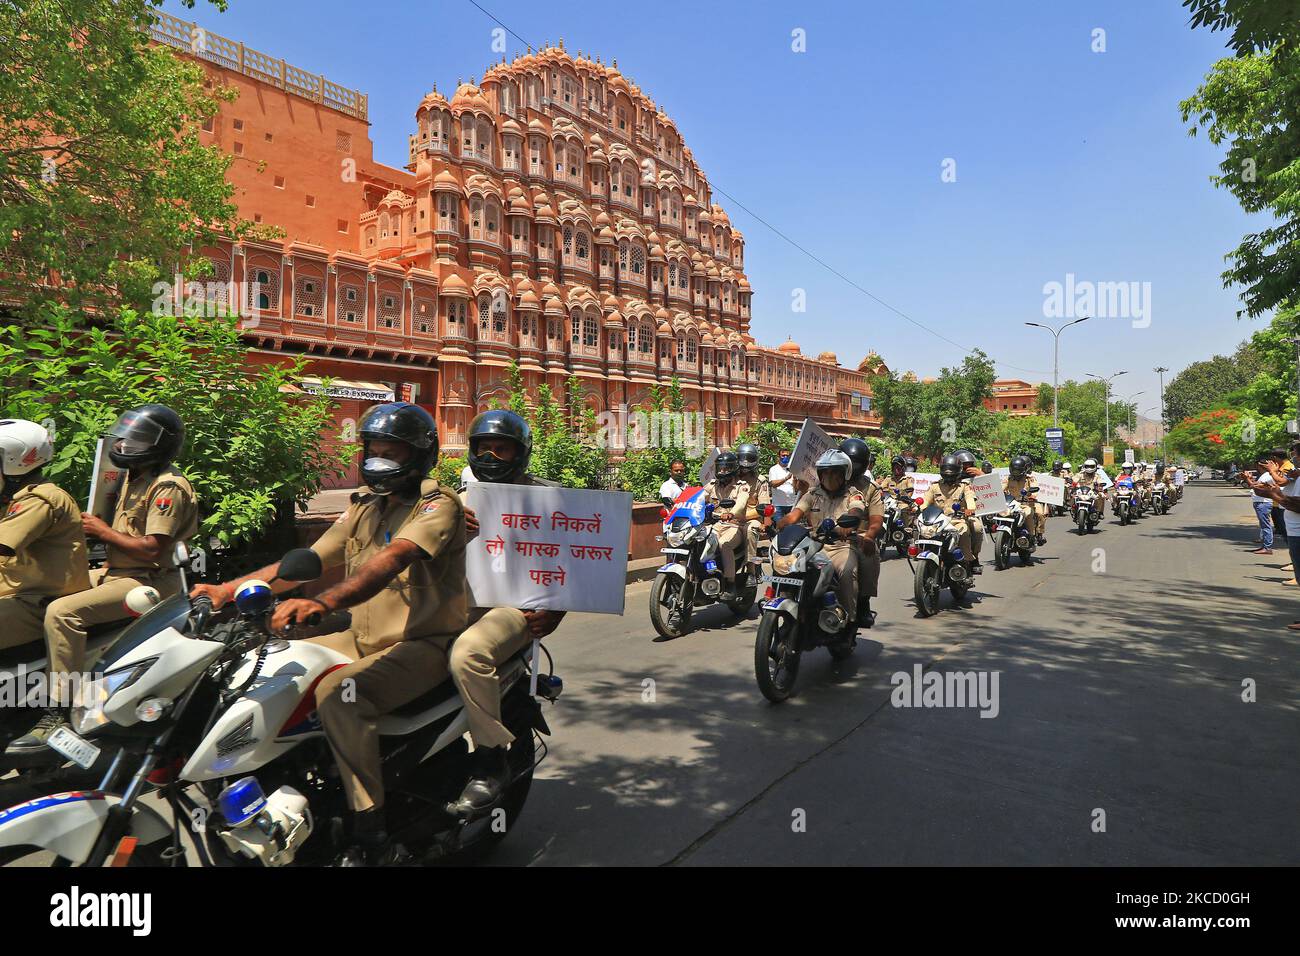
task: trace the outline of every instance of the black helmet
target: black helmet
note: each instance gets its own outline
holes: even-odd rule
[[[981,465],[981,469],[984,474],[989,474],[993,472],[993,464],[989,461],[985,460]]]
[[[106,434],[110,439],[109,456],[113,464],[121,468],[132,468],[167,465],[178,455],[184,440],[185,430],[179,415],[169,407],[159,404],[146,404],[124,412]]]
[[[874,457],[870,447],[866,442],[859,438],[849,438],[842,441],[838,450],[847,455],[853,464],[851,480],[856,480],[862,476],[866,470],[870,468]]]
[[[1009,471],[1011,476],[1018,478],[1024,478],[1032,469],[1033,464],[1032,459],[1025,455],[1021,454],[1013,457],[1009,464]]]
[[[1055,475],[1059,475],[1062,470],[1063,466],[1063,461],[1058,459],[1059,460],[1055,460],[1051,468],[1051,472]]]
[[[915,455],[904,455],[905,466],[913,470],[914,471],[919,465],[919,460]]]
[[[907,468],[907,460],[905,456],[895,454],[891,459],[891,468],[896,467],[900,467]]]
[[[959,449],[952,454],[960,460],[962,469],[977,466],[977,459],[974,453],[967,449]]]
[[[363,480],[372,491],[379,494],[388,494],[400,489],[413,479],[422,481],[438,458],[439,445],[436,424],[429,412],[419,406],[405,402],[389,402],[370,407],[362,417],[358,431],[363,441],[363,462],[361,471]],[[413,452],[406,462],[399,465],[385,459],[371,458],[369,444],[377,440],[402,442],[412,447]]]
[[[963,460],[958,453],[953,453],[944,456],[940,464],[940,474],[942,478],[950,481],[960,479],[964,473],[965,466]]]
[[[754,471],[758,468],[760,453],[758,446],[752,443],[743,443],[737,446],[736,453],[739,463],[740,470],[744,472]]]
[[[723,480],[729,479],[735,476],[739,469],[739,459],[737,453],[730,451],[722,451],[715,460],[715,478]]]
[[[530,426],[519,414],[506,410],[492,410],[478,414],[471,424],[468,434],[469,455],[468,461],[475,478],[485,482],[513,483],[527,472],[533,445]],[[477,440],[489,436],[503,437],[514,441],[517,446],[517,452],[513,460],[507,461],[493,455],[479,455],[477,451]]]

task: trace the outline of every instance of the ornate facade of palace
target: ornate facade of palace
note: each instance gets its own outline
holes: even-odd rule
[[[315,376],[333,378],[341,423],[389,392],[434,409],[445,449],[461,449],[470,419],[505,396],[508,365],[517,362],[530,389],[579,377],[587,405],[598,413],[632,411],[646,401],[651,386],[679,378],[689,407],[712,419],[716,440],[726,442],[755,420],[816,421],[834,433],[878,432],[880,419],[871,411],[868,372],[885,368],[874,352],[855,368],[841,367],[832,353],[805,356],[793,341],[767,348],[750,335],[752,289],[744,270],[744,238],[720,205],[672,119],[615,67],[554,46],[493,66],[479,82],[460,83],[449,98],[434,90],[418,104],[406,169],[388,167],[373,160],[366,96],[210,33],[196,34],[194,25],[163,15],[152,35],[205,63],[212,83],[238,89],[203,136],[233,156],[230,177],[242,217],[285,231],[283,240],[229,242],[209,250],[219,282],[235,282],[253,315],[244,326],[262,361],[306,352]]]

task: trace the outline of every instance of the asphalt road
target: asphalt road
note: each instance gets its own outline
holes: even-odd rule
[[[877,625],[849,661],[835,666],[824,649],[805,656],[795,697],[775,707],[762,699],[753,677],[754,618],[737,622],[719,608],[696,614],[696,631],[675,641],[658,641],[648,621],[648,583],[629,587],[625,617],[572,616],[548,642],[565,683],[564,696],[546,711],[554,733],[525,810],[494,860],[497,864],[1300,864],[1300,694],[1300,634],[1282,626],[1300,617],[1300,595],[1279,585],[1285,550],[1269,559],[1248,555],[1256,531],[1247,496],[1216,482],[1190,487],[1174,512],[1122,528],[1112,518],[1086,539],[1055,518],[1034,566],[998,572],[988,563],[965,607],[917,618],[906,560],[885,560]],[[928,671],[998,673],[997,717],[982,718],[976,708],[904,708],[891,706],[891,675],[920,665]],[[1256,701],[1242,701],[1245,680],[1254,681]]]

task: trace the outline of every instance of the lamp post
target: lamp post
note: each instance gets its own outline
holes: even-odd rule
[[[1085,317],[1070,321],[1055,329],[1049,326],[1033,322],[1024,322],[1028,326],[1042,328],[1052,333],[1054,337],[1053,408],[1053,427],[1059,426],[1058,404],[1059,390],[1059,339],[1062,331],[1072,325],[1087,321],[1089,317]]]
[[[1166,458],[1165,437],[1165,412],[1163,394],[1163,374],[1170,370],[1165,367],[1157,367],[1152,370],[1159,374],[1160,378],[1160,441],[1161,459]]]
[[[1127,371],[1119,371],[1108,377],[1104,377],[1093,373],[1087,373],[1089,377],[1095,378],[1105,383],[1106,436],[1105,445],[1110,446],[1109,398],[1110,392],[1110,386],[1113,379],[1127,373]]]
[[[1134,393],[1124,400],[1126,404],[1130,404],[1130,433],[1129,440],[1132,444],[1135,429],[1136,406],[1132,400],[1141,395],[1145,394],[1144,390]]]

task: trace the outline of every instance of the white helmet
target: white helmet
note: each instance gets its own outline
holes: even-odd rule
[[[53,447],[46,429],[31,421],[16,419],[0,420],[0,472],[7,477],[18,477],[26,475],[50,462],[53,457]]]
[[[1094,471],[1098,468],[1098,464],[1096,460],[1092,458],[1087,458],[1082,465],[1082,470],[1087,471]]]
[[[823,470],[839,468],[843,470],[844,481],[846,485],[850,481],[853,468],[853,463],[848,455],[836,449],[832,449],[823,453],[816,461],[815,468],[819,473]]]
[[[1072,470],[1072,465],[1069,461],[1065,461],[1062,465],[1062,470]]]

